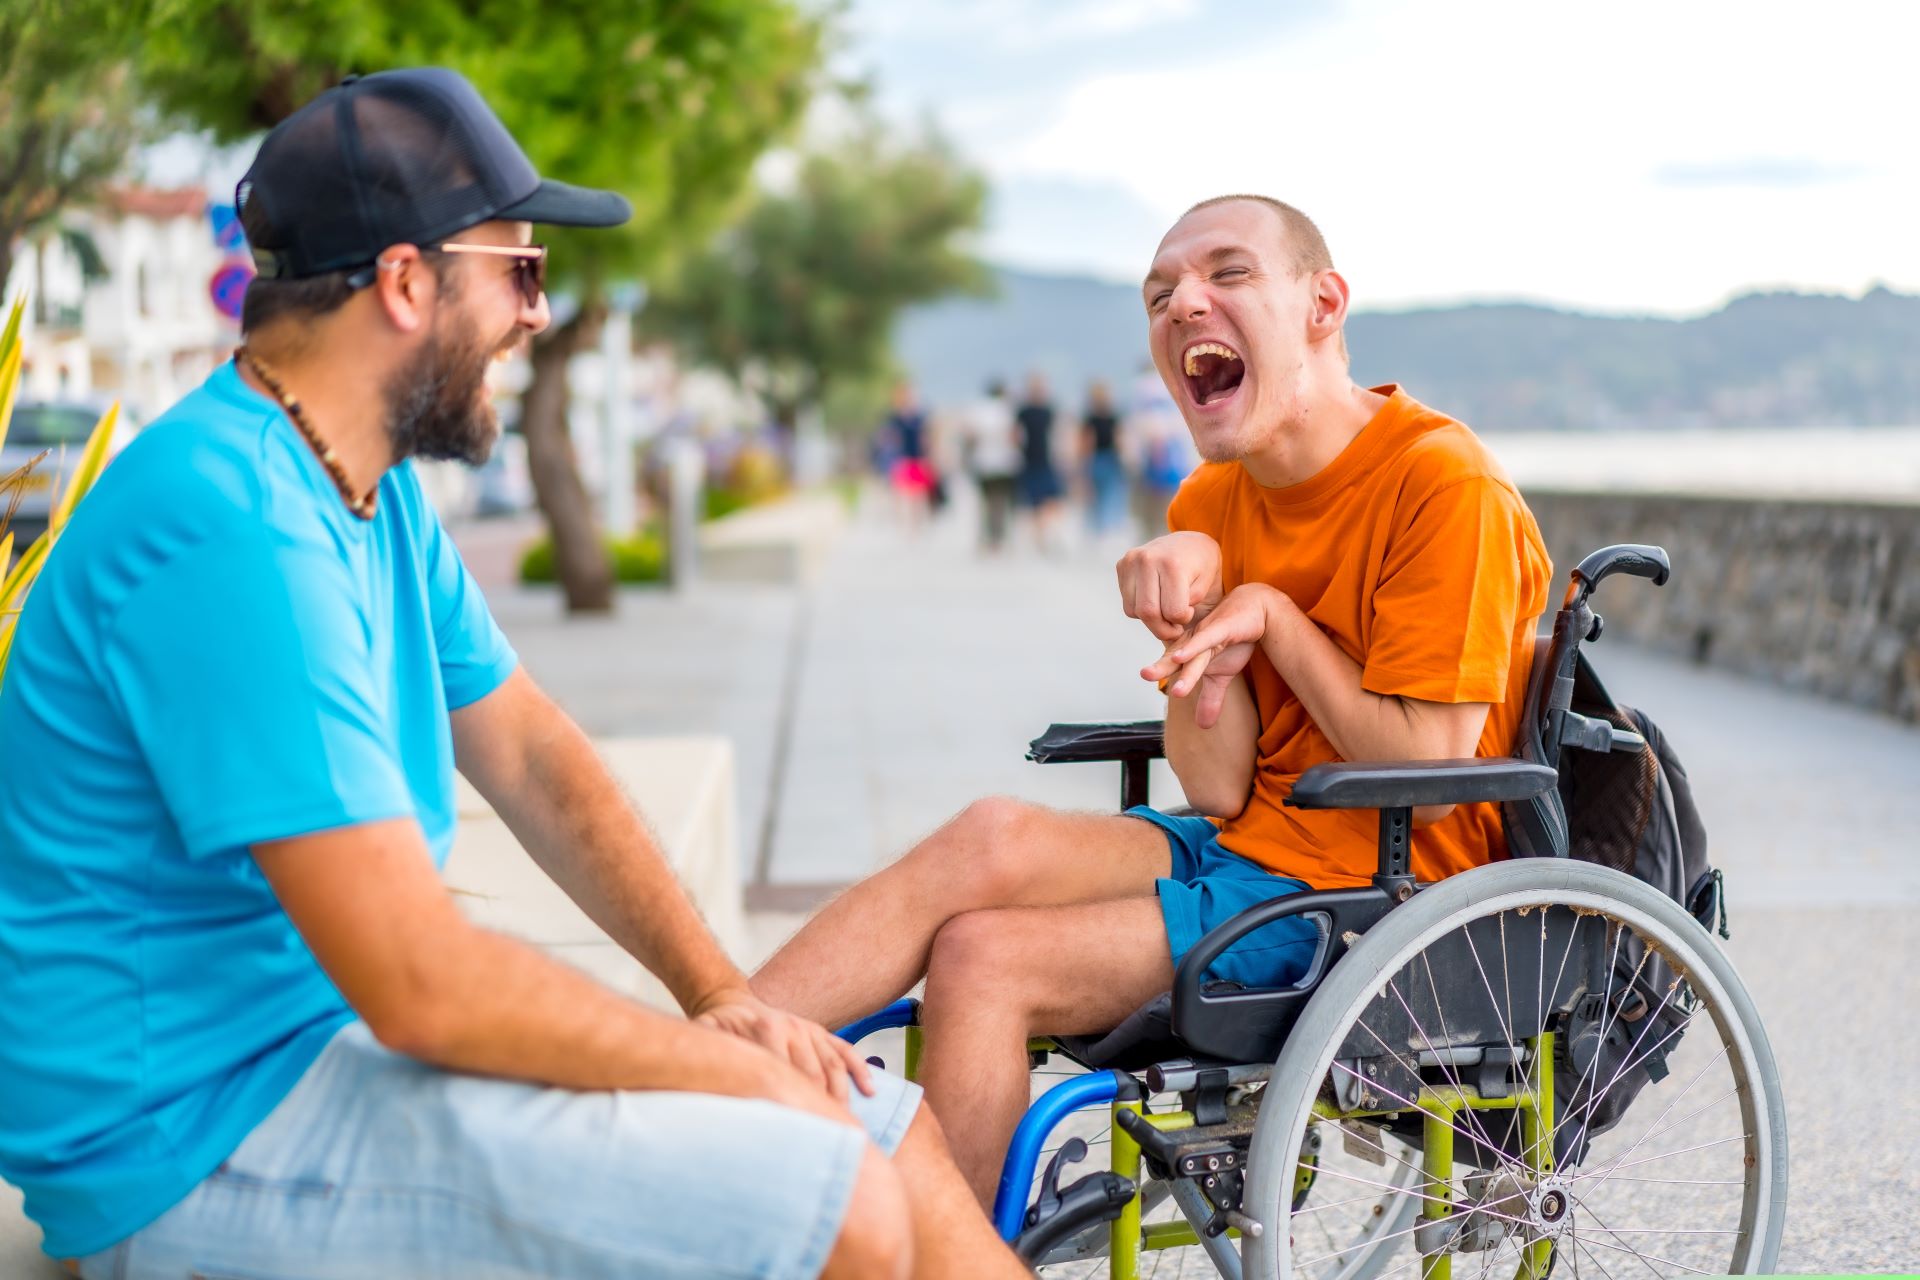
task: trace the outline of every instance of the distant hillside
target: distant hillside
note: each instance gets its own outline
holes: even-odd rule
[[[1761,293],[1742,296],[1712,314],[1688,320],[1587,315],[1531,305],[1494,304],[1352,316],[1348,331],[1356,378],[1369,383],[1398,381],[1426,402],[1484,428],[1643,426],[1888,424],[1920,422],[1920,298],[1877,288],[1859,299],[1817,294]],[[898,352],[936,405],[970,397],[989,375],[1017,380],[1029,369],[1045,370],[1063,401],[1077,406],[1088,378],[1100,376],[1124,387],[1146,361],[1144,316],[1134,288],[1087,279],[1002,270],[998,298],[943,302],[908,314],[898,335]]]

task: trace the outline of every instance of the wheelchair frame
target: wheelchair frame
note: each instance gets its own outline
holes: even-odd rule
[[[1181,1181],[1200,1169],[1183,1161],[1173,1136],[1199,1127],[1212,1133],[1249,1132],[1252,1109],[1229,1107],[1232,1090],[1268,1079],[1276,1052],[1329,972],[1372,926],[1422,888],[1410,873],[1412,810],[1429,805],[1532,802],[1557,788],[1559,746],[1604,750],[1645,746],[1639,736],[1584,717],[1570,709],[1580,641],[1597,637],[1602,623],[1587,602],[1597,583],[1616,572],[1665,582],[1668,560],[1660,548],[1627,545],[1605,548],[1582,560],[1550,635],[1543,638],[1525,708],[1546,750],[1521,751],[1532,758],[1326,764],[1302,774],[1286,804],[1304,808],[1372,808],[1380,812],[1378,869],[1367,888],[1308,891],[1261,903],[1214,928],[1180,961],[1172,994],[1172,1032],[1199,1060],[1177,1058],[1139,1070],[1097,1069],[1054,1085],[1033,1102],[1014,1133],[999,1180],[992,1221],[1004,1240],[1045,1235],[1046,1211],[1060,1211],[1056,1159],[1031,1212],[1028,1203],[1044,1144],[1067,1115],[1095,1106],[1107,1106],[1112,1181],[1084,1180],[1072,1190],[1106,1198],[1091,1219],[1082,1204],[1066,1234],[1026,1253],[1034,1263],[1064,1260],[1047,1252],[1067,1238],[1084,1239],[1090,1222],[1108,1217],[1106,1251],[1113,1280],[1136,1280],[1144,1253],[1200,1245],[1225,1275],[1239,1277],[1241,1258],[1221,1237],[1259,1236],[1265,1228],[1228,1195],[1225,1208]],[[1554,1031],[1541,1025],[1522,1040],[1524,1075],[1487,1093],[1478,1085],[1421,1083],[1409,1106],[1381,1107],[1386,1099],[1362,1092],[1352,1108],[1315,1098],[1311,1114],[1331,1122],[1419,1116],[1421,1147],[1420,1217],[1434,1224],[1454,1210],[1456,1120],[1465,1112],[1518,1111],[1520,1167],[1537,1180],[1554,1174]],[[1293,987],[1270,991],[1208,991],[1205,969],[1240,937],[1278,920],[1299,915],[1315,921],[1319,946],[1306,974]],[[1146,803],[1148,763],[1164,754],[1161,723],[1053,726],[1029,747],[1036,762],[1116,761],[1122,764],[1122,807]],[[905,1076],[917,1078],[922,1048],[918,1000],[906,998],[841,1030],[852,1043],[883,1029],[905,1029]],[[1143,1225],[1144,1170],[1157,1166],[1175,1175],[1165,1180],[1186,1220]],[[1554,1240],[1539,1237],[1522,1247],[1520,1280],[1545,1280],[1554,1258]],[[1450,1280],[1452,1257],[1442,1248],[1421,1258],[1422,1280]],[[1028,1043],[1037,1063],[1053,1052],[1082,1061],[1057,1039],[1039,1038]],[[1543,838],[1556,857],[1567,857],[1564,817]],[[1148,1097],[1177,1092],[1180,1109],[1149,1113]],[[1297,1198],[1314,1176],[1302,1152],[1293,1179]],[[1228,1152],[1225,1171],[1244,1178]]]

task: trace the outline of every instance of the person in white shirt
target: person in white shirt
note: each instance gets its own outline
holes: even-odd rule
[[[1004,547],[1016,483],[1021,466],[1021,454],[1015,434],[1015,416],[1004,383],[997,379],[988,384],[986,397],[970,406],[961,418],[961,434],[969,468],[980,489],[982,521],[981,550],[995,553]]]

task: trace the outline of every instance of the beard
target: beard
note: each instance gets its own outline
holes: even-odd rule
[[[396,461],[411,457],[464,462],[476,466],[487,461],[499,433],[498,418],[484,391],[487,369],[496,354],[513,344],[513,335],[494,342],[481,341],[468,325],[455,333],[439,327],[410,360],[390,376],[384,390],[387,431]]]

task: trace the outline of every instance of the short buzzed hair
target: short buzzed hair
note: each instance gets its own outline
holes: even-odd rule
[[[1322,234],[1312,220],[1297,208],[1269,196],[1250,193],[1235,193],[1222,195],[1200,201],[1187,210],[1183,217],[1216,205],[1241,201],[1255,202],[1267,206],[1277,214],[1283,226],[1297,276],[1333,268],[1333,261]]]

